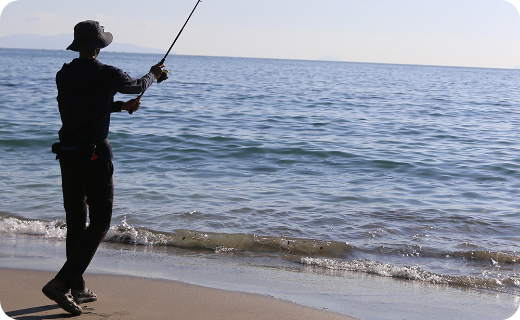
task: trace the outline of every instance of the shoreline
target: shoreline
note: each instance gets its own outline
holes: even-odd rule
[[[84,275],[89,287],[98,294],[98,301],[81,305],[84,311],[78,318],[139,320],[144,319],[188,319],[192,320],[221,319],[291,319],[356,320],[349,317],[303,306],[294,303],[256,294],[235,292],[209,288],[168,280],[144,278],[129,276],[93,274],[88,273]],[[0,268],[0,301],[3,311],[13,319],[55,319],[68,318],[71,316],[41,293],[42,286],[56,274],[52,272],[16,269]]]

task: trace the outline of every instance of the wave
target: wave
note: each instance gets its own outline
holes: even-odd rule
[[[312,266],[335,271],[346,271],[359,272],[387,277],[425,282],[436,284],[443,284],[460,286],[501,292],[513,294],[520,294],[520,274],[515,274],[503,277],[497,275],[469,276],[455,276],[438,274],[423,270],[418,266],[397,266],[380,262],[360,259],[360,260],[343,261],[306,257],[302,257],[300,262],[307,266]]]
[[[125,244],[153,246],[170,246],[191,249],[206,249],[218,252],[232,252],[243,251],[284,253],[298,255],[313,255],[336,257],[345,257],[356,248],[343,242],[269,236],[260,236],[252,234],[233,234],[204,232],[179,229],[172,233],[154,231],[143,227],[134,227],[123,220],[121,224],[111,226],[104,240],[106,242],[113,242]],[[39,220],[22,219],[6,214],[0,214],[0,232],[8,233],[36,235],[50,238],[65,239],[67,230],[65,223],[57,221],[51,222]]]
[[[112,226],[106,236],[104,241],[153,246],[172,246],[181,248],[200,249],[206,249],[213,250],[217,252],[230,252],[243,251],[284,253],[298,255],[314,255],[338,257],[339,256],[346,256],[354,250],[354,247],[343,242],[293,238],[268,236],[260,236],[252,234],[233,234],[204,232],[178,229],[173,233],[168,233],[153,231],[142,227],[136,228],[123,221],[120,225]]]
[[[376,247],[371,250],[364,248],[359,248],[346,242],[296,238],[281,236],[262,236],[254,234],[236,233],[218,233],[179,229],[172,232],[155,231],[142,227],[136,227],[127,223],[125,218],[120,224],[111,226],[104,241],[126,244],[152,246],[170,246],[182,248],[213,250],[223,252],[241,251],[281,253],[314,257],[341,258],[345,259],[361,255],[382,253],[401,256],[406,255],[415,255],[424,257],[437,259],[441,257],[461,258],[466,260],[486,262],[495,265],[499,264],[520,265],[520,255],[516,253],[497,252],[488,250],[472,250],[452,252],[421,247],[419,250],[408,245],[395,244],[395,248],[391,251],[387,248],[383,251],[381,247]],[[29,219],[24,219],[0,212],[0,232],[9,233],[35,235],[50,238],[65,239],[67,230],[65,222],[59,221],[48,221]]]
[[[480,250],[470,250],[472,251],[460,252],[456,252],[451,254],[456,257],[460,257],[471,260],[482,261],[489,261],[494,264],[502,263],[511,264],[520,264],[520,255],[516,254],[510,254],[501,252],[497,252]]]
[[[435,283],[438,284],[448,284],[449,282],[441,275],[439,275],[423,270],[417,266],[405,267],[401,267],[369,260],[359,259],[360,260],[342,261],[307,257],[303,257],[301,260],[301,264],[315,266],[332,270],[339,270],[361,272],[371,274],[375,274],[381,276],[398,278],[410,280],[417,280]]]
[[[6,214],[0,213],[0,232],[8,233],[23,234],[42,236],[46,238],[50,238],[65,239],[67,230],[65,223],[58,221],[51,222],[39,220],[21,219]]]
[[[459,276],[439,274],[424,270],[419,266],[401,266],[365,259],[352,259],[353,256],[367,252],[345,242],[270,236],[261,236],[250,234],[217,233],[178,229],[171,233],[154,231],[143,227],[134,227],[123,220],[120,224],[111,226],[104,241],[124,244],[150,246],[170,246],[180,248],[198,250],[209,250],[219,253],[230,253],[245,252],[286,254],[293,255],[304,267],[322,270],[358,272],[380,276],[425,282],[437,284],[455,285],[515,294],[520,294],[520,273],[504,273],[483,271],[481,275],[471,276]],[[4,233],[33,235],[64,240],[67,232],[66,223],[58,221],[48,221],[24,219],[0,212],[0,232]],[[448,253],[453,257],[464,259],[491,262],[494,266],[499,263],[512,264],[520,264],[520,259],[518,255],[499,252],[470,250],[465,252]]]

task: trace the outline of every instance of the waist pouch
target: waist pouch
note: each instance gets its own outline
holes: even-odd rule
[[[52,144],[52,152],[56,154],[56,159],[65,158],[84,158],[92,160],[97,160],[98,156],[101,160],[111,160],[111,148],[108,139],[105,139],[97,143],[81,143],[59,142]]]
[[[92,156],[96,149],[96,144],[92,143],[69,143],[57,142],[52,145],[52,152],[60,156],[63,155],[88,156]]]

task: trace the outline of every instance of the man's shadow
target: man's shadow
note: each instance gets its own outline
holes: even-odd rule
[[[70,314],[65,312],[61,314],[43,315],[27,315],[31,314],[48,311],[56,309],[60,309],[59,305],[54,304],[42,306],[23,309],[5,312],[6,315],[14,319],[20,320],[24,320],[57,319],[62,319],[74,317],[74,316]]]

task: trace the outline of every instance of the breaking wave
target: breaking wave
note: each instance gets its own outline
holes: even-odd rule
[[[354,247],[343,242],[308,239],[301,239],[284,237],[264,236],[260,236],[252,234],[234,234],[203,232],[179,229],[172,233],[157,232],[144,228],[136,228],[123,221],[120,225],[112,226],[105,238],[105,241],[152,246],[172,246],[181,248],[200,249],[209,249],[218,252],[230,252],[243,251],[284,253],[298,255],[313,255],[337,257],[339,256],[344,257],[354,250]]]
[[[134,227],[123,220],[121,224],[111,226],[104,240],[106,242],[112,242],[135,245],[158,246],[169,246],[193,249],[207,249],[219,252],[231,252],[244,251],[284,253],[298,255],[314,255],[336,257],[345,257],[355,248],[343,242],[269,236],[260,236],[252,234],[234,234],[203,232],[179,229],[171,233],[154,231],[141,227]],[[66,224],[58,221],[50,222],[39,220],[27,220],[4,214],[0,214],[0,232],[41,236],[49,238],[65,239],[67,231]]]
[[[46,238],[50,238],[65,239],[66,235],[66,224],[62,222],[58,221],[51,222],[39,220],[31,220],[21,219],[5,214],[0,214],[0,232],[7,233],[26,234],[31,235],[42,236]]]
[[[179,229],[171,233],[154,231],[143,227],[134,227],[124,220],[119,224],[111,227],[103,241],[132,245],[155,246],[168,246],[188,249],[203,250],[211,250],[217,253],[229,253],[246,252],[288,254],[301,263],[304,268],[314,268],[313,271],[320,270],[359,272],[379,276],[426,282],[436,284],[455,285],[515,294],[520,294],[520,273],[510,272],[483,272],[479,275],[470,275],[464,276],[439,274],[424,270],[419,266],[399,266],[367,259],[352,258],[367,252],[345,242],[317,240],[270,236],[261,236],[253,234],[233,234],[205,232]],[[10,215],[0,213],[0,232],[5,233],[31,235],[62,240],[66,238],[67,228],[65,223],[58,221],[47,221],[23,219]],[[520,259],[518,255],[499,252],[469,250],[465,252],[457,252],[441,253],[456,259],[464,259],[472,261],[484,261],[495,265],[502,264],[515,266],[520,265]]]
[[[300,262],[304,265],[317,267],[337,271],[346,271],[359,272],[386,277],[426,282],[436,284],[445,284],[469,287],[487,290],[516,294],[520,294],[520,274],[501,278],[496,276],[487,276],[484,274],[481,276],[454,276],[438,274],[423,270],[418,266],[398,266],[364,259],[347,261],[338,261],[338,260],[303,257]]]

